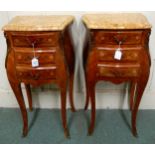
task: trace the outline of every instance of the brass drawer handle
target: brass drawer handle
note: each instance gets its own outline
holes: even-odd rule
[[[35,74],[31,73],[27,73],[25,74],[21,72],[20,71],[19,75],[22,76],[30,77],[31,79],[38,80],[40,78],[40,74],[36,73]]]
[[[34,59],[33,58],[33,56],[28,56],[24,59],[27,61]],[[35,56],[35,58],[39,59],[41,57],[39,56]]]
[[[31,60],[33,57],[34,56],[29,56],[31,55],[27,56],[26,56],[24,60],[27,61]]]
[[[125,36],[123,39],[119,40],[115,35],[113,38],[115,42],[119,45],[121,45],[126,41],[127,37]]]
[[[33,38],[29,37],[31,38],[27,37],[26,40],[29,45],[33,47],[34,46],[39,43],[42,39],[43,38],[39,38],[35,39],[37,38]]]
[[[117,77],[123,76],[123,72],[116,70],[112,70],[112,74],[113,74]]]
[[[40,78],[40,74],[38,73],[34,73],[36,74],[30,74],[30,76],[32,79],[37,80]]]
[[[33,57],[32,55],[27,55],[29,56],[22,57],[22,55],[18,55],[17,59],[18,57],[18,60],[29,61],[31,61]],[[41,56],[36,56],[37,59],[41,58],[39,57]]]

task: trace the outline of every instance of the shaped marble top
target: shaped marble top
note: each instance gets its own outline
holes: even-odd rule
[[[82,18],[83,21],[89,29],[146,29],[151,28],[151,26],[148,21],[146,17],[143,15],[139,13],[109,13],[105,14],[85,14]]]
[[[5,31],[47,31],[62,30],[74,20],[74,18],[73,16],[65,15],[52,15],[48,16],[17,16],[14,18],[6,25],[2,28]]]

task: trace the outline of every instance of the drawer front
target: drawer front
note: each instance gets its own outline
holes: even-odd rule
[[[40,65],[45,64],[54,64],[55,62],[55,52],[47,52],[41,51],[43,52],[36,52],[35,54],[36,58],[40,61],[39,62]],[[25,52],[15,52],[16,65],[17,64],[24,64],[31,65],[31,62],[34,57],[34,55],[31,51],[31,54],[30,52],[26,53],[27,52],[23,53]]]
[[[50,68],[38,68],[36,69],[32,68],[20,67],[16,67],[16,70],[18,78],[22,81],[23,80],[44,80],[55,79],[56,77],[56,67]]]
[[[140,68],[137,66],[138,67],[134,66],[126,67],[122,66],[116,67],[108,67],[100,65],[98,65],[98,76],[101,77],[138,77],[140,74]]]
[[[34,43],[34,47],[47,47],[56,46],[56,45],[58,41],[58,34],[56,33],[51,33],[47,34],[22,34],[24,35],[20,34],[16,34],[12,35],[13,46],[16,47],[32,47],[33,42]]]
[[[95,34],[93,36],[92,34],[92,39],[94,44],[104,44],[115,45],[121,43],[123,46],[123,44],[130,45],[140,44],[142,39],[142,31],[124,31],[126,32],[122,31],[98,31],[93,33]]]
[[[97,52],[98,56],[98,60],[101,61],[110,61],[125,62],[123,61],[128,62],[134,62],[139,60],[139,55],[140,51],[138,50],[121,50],[122,54],[122,56],[120,60],[118,60],[114,58],[116,50],[98,50]]]

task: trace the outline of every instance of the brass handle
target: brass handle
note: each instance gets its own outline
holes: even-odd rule
[[[29,61],[33,59],[33,56],[27,55],[29,56],[24,57],[24,61]],[[39,56],[36,56],[37,59],[39,59]],[[20,59],[21,59],[21,58],[20,57]]]
[[[117,77],[123,76],[123,73],[117,70],[113,70],[112,73]]]
[[[124,39],[118,39],[115,35],[113,38],[115,42],[119,45],[121,45],[126,41],[127,37],[122,38]]]
[[[20,72],[19,71],[19,75],[22,77],[27,77],[32,79],[37,80],[40,78],[40,74],[38,73],[33,74],[35,73],[25,73],[27,74]]]
[[[17,57],[18,60],[28,61],[32,59],[33,57],[29,55],[24,57],[23,58],[22,54],[19,54]]]
[[[36,73],[34,74],[32,74],[30,75],[32,79],[37,80],[39,79],[40,75],[41,74]]]
[[[32,45],[32,47],[39,43],[42,39],[43,38],[32,38],[34,37],[30,38],[32,37],[27,37],[26,40],[31,47]]]
[[[28,61],[32,59],[34,57],[30,56],[26,56],[28,57],[25,57],[25,61]]]

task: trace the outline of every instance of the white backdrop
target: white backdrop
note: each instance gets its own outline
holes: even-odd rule
[[[28,12],[6,11],[4,12],[0,12],[0,28],[11,20],[14,16],[21,15],[38,15],[61,14],[70,14],[75,16],[76,18],[72,28],[74,39],[75,51],[77,60],[76,61],[75,76],[74,99],[76,108],[80,109],[84,107],[85,97],[85,86],[83,74],[83,70],[81,65],[82,59],[82,53],[84,30],[81,23],[81,15],[87,12]],[[116,109],[120,108],[127,109],[128,107],[128,88],[126,84],[114,85],[110,83],[101,82],[97,85],[96,92],[96,102],[97,108],[107,108],[112,109],[116,108]],[[155,47],[154,49],[155,43],[155,12],[151,11],[147,12],[139,12],[145,14],[152,26],[153,26],[151,35],[150,40],[150,49],[152,64],[150,78],[146,89],[141,102],[140,107],[142,109],[155,109],[155,76],[154,71],[155,73]],[[18,107],[17,102],[9,85],[8,82],[4,65],[6,53],[6,44],[4,36],[2,31],[0,31],[0,89],[0,107]],[[35,89],[33,92],[33,106],[41,108],[60,108],[60,101],[59,92],[56,88],[52,86],[48,87],[47,86],[42,89]],[[25,91],[23,87],[24,97],[25,95]],[[69,108],[68,100],[67,98],[67,104]],[[27,106],[27,100],[25,97],[26,104]]]

